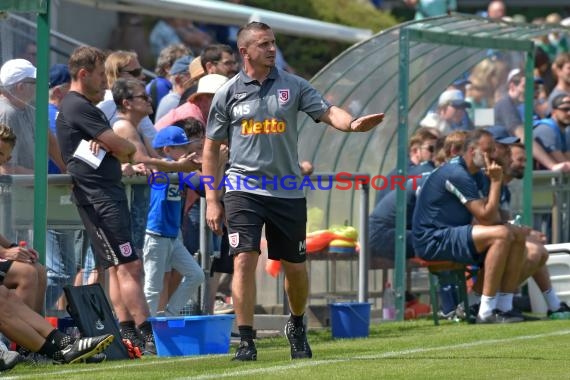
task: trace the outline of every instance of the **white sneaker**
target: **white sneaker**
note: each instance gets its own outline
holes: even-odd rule
[[[232,304],[225,303],[224,301],[220,300],[216,300],[214,306],[214,314],[229,314],[234,313],[234,309]]]

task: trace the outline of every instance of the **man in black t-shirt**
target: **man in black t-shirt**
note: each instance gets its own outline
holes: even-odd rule
[[[121,162],[130,162],[135,151],[135,146],[127,140],[120,137],[115,134],[103,112],[94,105],[103,99],[106,86],[104,67],[105,56],[100,50],[90,47],[79,47],[72,54],[69,61],[69,70],[72,78],[70,90],[60,104],[60,112],[56,121],[57,135],[63,157],[73,181],[73,197],[96,254],[104,267],[109,269],[110,285],[110,297],[119,321],[123,337],[144,348],[149,352],[155,352],[154,341],[151,325],[148,321],[149,309],[144,297],[141,279],[142,264],[131,242],[131,229],[128,205],[125,190],[121,180]],[[106,152],[99,166],[95,168],[77,157],[78,147],[83,140],[88,141],[92,152],[96,153],[103,148]],[[139,337],[136,327],[141,330],[143,341]]]

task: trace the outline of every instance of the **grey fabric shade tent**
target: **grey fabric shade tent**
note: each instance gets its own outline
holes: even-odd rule
[[[528,24],[498,22],[472,15],[454,14],[453,15],[414,21],[383,31],[363,42],[356,44],[336,58],[313,78],[312,83],[329,100],[356,115],[385,112],[385,121],[371,133],[346,134],[314,123],[307,115],[299,114],[300,135],[299,139],[300,159],[312,160],[318,172],[336,172],[367,173],[372,176],[387,173],[397,165],[399,175],[406,175],[408,135],[414,132],[422,118],[445,89],[456,79],[489,56],[511,52],[520,52],[510,56],[511,63],[525,67],[526,83],[526,98],[525,135],[530,135],[533,92],[534,38],[556,30],[569,31],[557,25],[536,26]],[[310,191],[308,195],[308,207],[319,212],[309,212],[309,221],[319,229],[335,224],[349,223],[362,230],[358,223],[358,204],[361,192],[353,190],[347,191]],[[398,195],[398,204],[395,287],[398,298],[399,319],[403,318],[405,224],[405,195],[402,190]],[[528,223],[531,216],[531,165],[527,165],[527,172],[525,177],[524,220]],[[527,162],[532,161],[531,140],[526,138]],[[361,270],[360,279],[366,294],[367,274]],[[366,295],[359,294],[359,300],[367,299]],[[311,216],[320,215],[312,221]]]

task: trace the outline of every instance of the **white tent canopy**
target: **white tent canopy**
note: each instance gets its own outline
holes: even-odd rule
[[[260,21],[268,24],[278,33],[306,37],[355,43],[369,38],[373,35],[370,30],[350,27],[266,10],[214,0],[66,0],[72,2],[103,9],[165,17],[177,17],[186,18],[196,21],[228,25],[241,25],[251,21]]]

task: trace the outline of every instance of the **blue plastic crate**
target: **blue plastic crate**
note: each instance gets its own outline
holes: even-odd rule
[[[149,318],[152,325],[157,351],[157,355],[161,357],[195,355],[214,354],[225,354],[229,352],[231,331],[234,315],[208,315],[206,316],[162,317]]]

